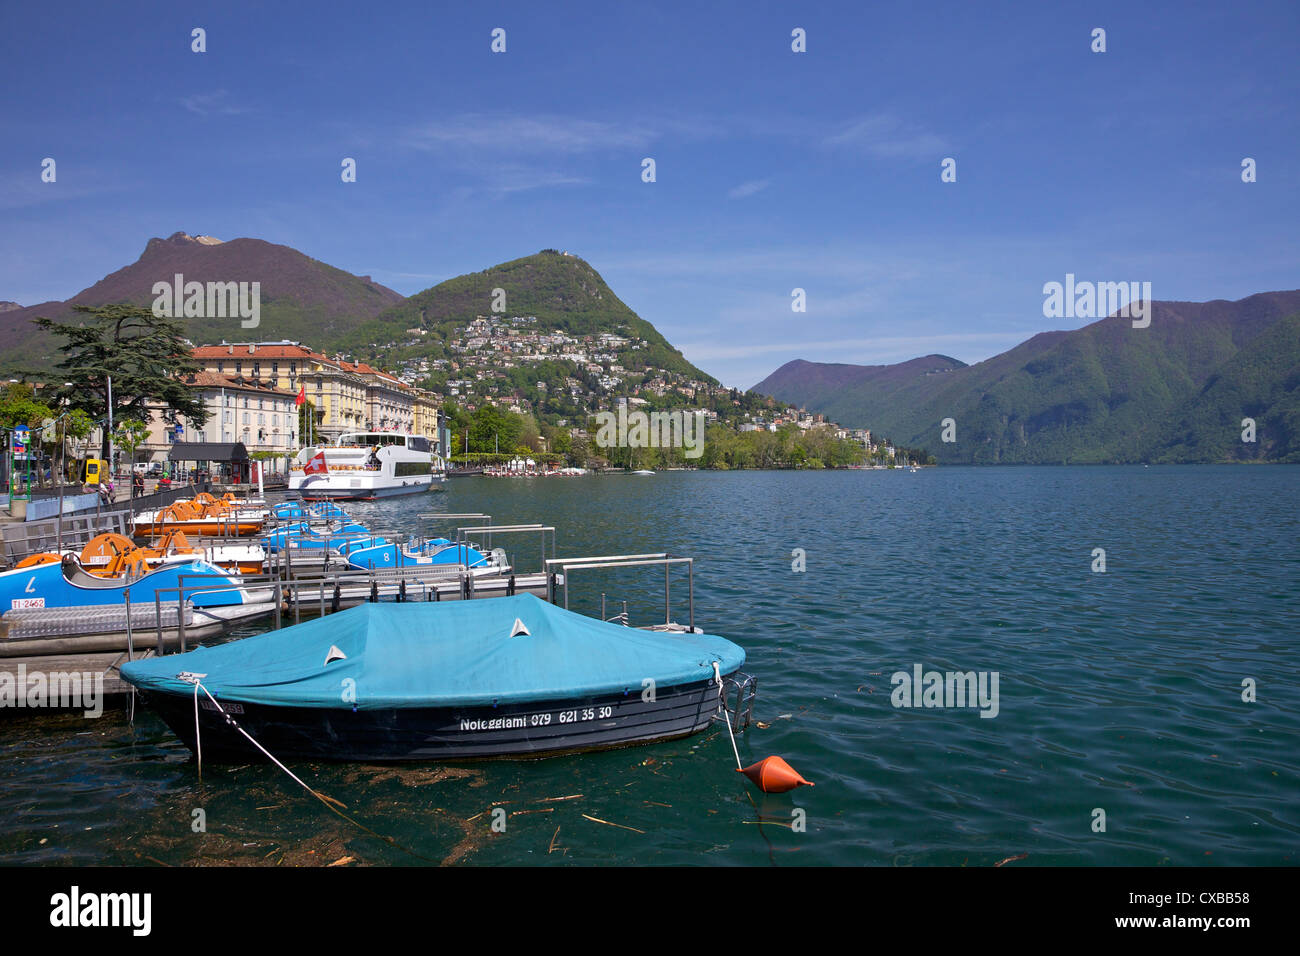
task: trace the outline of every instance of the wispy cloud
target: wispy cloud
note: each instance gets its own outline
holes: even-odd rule
[[[748,181],[735,187],[728,192],[728,198],[733,199],[743,199],[754,195],[766,189],[770,184],[770,180],[766,179]]]
[[[890,113],[877,113],[862,117],[845,125],[837,132],[825,138],[824,144],[828,146],[852,148],[881,159],[921,159],[930,158],[949,149],[947,140],[916,123],[905,121]]]
[[[503,195],[536,189],[589,184],[591,179],[553,170],[540,169],[522,165],[505,164],[493,168],[487,171],[487,187],[489,191]]]
[[[222,89],[211,93],[194,94],[180,99],[181,105],[187,110],[199,115],[235,115],[249,112],[248,108],[235,105],[227,100],[228,94],[227,90]]]
[[[726,345],[716,342],[682,343],[679,347],[694,360],[738,359],[778,353],[806,358],[819,353],[826,356],[825,360],[845,360],[844,352],[865,352],[910,358],[956,346],[977,344],[1014,345],[1027,338],[1023,332],[1001,332],[953,334],[903,337],[849,338],[825,340],[798,339],[783,341]]]
[[[441,150],[451,147],[474,151],[489,150],[500,153],[536,153],[574,154],[613,149],[638,148],[646,145],[657,136],[648,126],[634,124],[619,124],[551,115],[524,116],[512,115],[464,114],[456,117],[431,121],[407,129],[402,138],[408,147],[425,150]]]

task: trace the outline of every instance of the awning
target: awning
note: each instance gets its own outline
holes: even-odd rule
[[[173,444],[169,449],[168,462],[191,462],[212,461],[232,463],[247,462],[250,458],[243,442],[228,443],[187,442],[181,441]]]

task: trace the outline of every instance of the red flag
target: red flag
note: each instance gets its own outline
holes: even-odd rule
[[[295,405],[300,406],[306,402],[305,394],[305,385],[303,385],[295,398]]]
[[[304,466],[304,475],[319,474],[328,474],[325,456],[323,451],[318,451]]]

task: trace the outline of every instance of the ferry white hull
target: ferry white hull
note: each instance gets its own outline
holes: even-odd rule
[[[369,500],[425,492],[431,488],[437,478],[437,460],[428,438],[401,433],[363,433],[344,434],[335,445],[307,447],[300,451],[290,470],[289,490],[307,500]]]
[[[398,479],[340,476],[294,476],[290,481],[290,491],[298,494],[305,500],[370,500],[428,491],[433,486],[433,476],[415,476]]]

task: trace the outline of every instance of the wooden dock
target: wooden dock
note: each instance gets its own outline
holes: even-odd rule
[[[127,653],[123,652],[76,653],[51,656],[49,655],[0,658],[0,681],[7,675],[9,684],[21,694],[26,693],[26,684],[34,675],[41,674],[47,677],[57,674],[87,674],[102,675],[103,685],[102,692],[103,700],[121,697],[130,693],[132,687],[121,678],[118,670],[127,660]],[[155,656],[152,648],[135,653],[135,661]],[[15,711],[20,712],[24,708],[0,707],[0,713]],[[80,710],[83,706],[77,705],[70,708]]]

